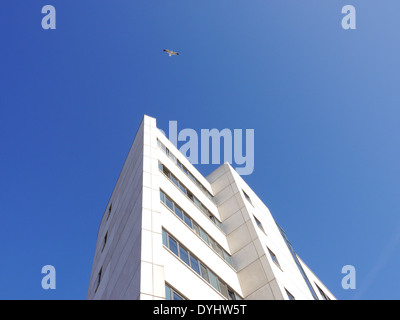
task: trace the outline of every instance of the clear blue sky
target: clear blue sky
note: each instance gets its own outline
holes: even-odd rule
[[[78,0],[3,0],[0,4],[0,140],[1,146],[0,197],[2,210],[0,228],[0,299],[85,299],[100,220],[144,113],[156,117],[160,128],[168,130],[168,120],[178,120],[178,128],[255,129],[255,169],[253,175],[243,177],[269,208],[277,221],[286,231],[297,253],[339,299],[399,299],[400,269],[400,148],[400,87],[399,1],[321,0],[260,1],[208,0],[174,1]],[[357,29],[345,31],[341,26],[341,8],[349,3],[357,8]],[[57,30],[41,29],[41,8],[48,3],[57,9]],[[57,290],[41,289],[41,267],[48,264],[55,265]],[[344,290],[341,286],[343,265],[354,265],[357,272],[357,290]],[[161,51],[165,48],[177,50],[182,55],[170,58]],[[198,165],[198,169],[205,175],[212,171],[212,166]]]

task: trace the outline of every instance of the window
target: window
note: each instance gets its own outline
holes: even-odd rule
[[[235,292],[228,288],[228,299],[231,300],[240,300],[236,298]]]
[[[175,290],[170,287],[169,285],[165,284],[165,292],[166,300],[186,300],[182,295]]]
[[[101,268],[98,274],[98,277],[97,278],[95,292],[96,292],[100,284],[102,275],[102,268]]]
[[[167,238],[168,236],[164,229],[163,228],[162,232],[163,246],[164,244],[167,248],[168,246],[168,238]]]
[[[106,232],[103,242],[103,246],[101,251],[103,252],[104,249],[106,245],[107,240],[108,232]]]
[[[170,210],[174,211],[173,204],[172,200],[167,196],[166,195],[166,199],[165,203],[169,209],[172,209]]]
[[[177,186],[179,186],[179,183],[177,179],[174,175],[171,174],[171,179],[173,183]]]
[[[184,194],[187,194],[187,190],[185,186],[181,183],[179,181],[179,187]]]
[[[188,251],[183,247],[180,244],[179,249],[179,257],[189,266],[190,266],[189,257]]]
[[[163,173],[168,177],[170,177],[170,172],[164,165],[163,167]]]
[[[321,288],[317,285],[316,285],[321,295],[324,300],[330,300],[330,299]]]
[[[295,300],[294,296],[287,290],[285,289],[287,295],[289,300]]]
[[[193,229],[198,236],[200,236],[200,227],[193,221],[192,220],[193,228]]]
[[[217,280],[219,280],[219,284],[220,292],[227,298],[229,298],[227,286],[224,282],[219,279]]]
[[[178,250],[178,245],[175,239],[174,239],[170,236],[169,235],[168,240],[169,248],[173,253],[179,257]]]
[[[242,190],[243,193],[248,202],[253,205],[251,200],[250,197],[246,194],[247,193]]]
[[[253,215],[254,218],[256,223],[260,229],[264,232],[265,232],[265,231],[260,221]]]
[[[107,222],[111,214],[112,207],[112,203],[111,203],[108,210],[108,214],[106,220]]]
[[[190,265],[193,270],[198,274],[200,275],[200,271],[199,262],[196,257],[191,254],[190,255]]]
[[[201,265],[201,275],[208,283],[209,281],[208,270],[203,264],[199,264]]]
[[[184,214],[184,221],[191,229],[192,227],[192,223],[191,219],[188,215]]]
[[[174,208],[175,206],[175,211],[174,211],[177,216],[182,220],[183,218],[183,212],[181,208],[175,205]]]
[[[209,244],[209,240],[208,235],[204,230],[200,228],[200,234],[202,239],[208,244]]]
[[[212,271],[208,270],[209,271],[209,275],[210,283],[217,291],[220,291],[218,282],[218,278]]]
[[[272,259],[276,265],[280,268],[281,268],[278,260],[275,254],[268,248],[269,253]]]

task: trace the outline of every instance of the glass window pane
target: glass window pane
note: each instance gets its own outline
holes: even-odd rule
[[[200,236],[200,228],[193,220],[192,222],[193,226],[193,230],[194,230],[196,234]]]
[[[220,291],[219,287],[218,280],[217,276],[211,271],[209,269],[209,275],[210,283],[213,287],[219,291]]]
[[[193,197],[193,200],[196,205],[201,209],[203,210],[202,207],[203,207],[199,200],[195,197]]]
[[[192,221],[191,221],[190,217],[185,214],[184,215],[184,221],[191,229],[192,227]]]
[[[198,261],[194,256],[190,254],[190,263],[191,267],[196,273],[200,274],[199,262]]]
[[[217,243],[216,245],[216,251],[222,258],[223,256],[223,250]]]
[[[191,180],[195,183],[196,183],[196,180],[194,176],[188,171],[188,175]]]
[[[169,153],[169,157],[175,164],[176,162],[176,158],[170,151]]]
[[[227,285],[224,283],[219,279],[219,283],[220,291],[226,298],[229,298],[228,295]]]
[[[220,230],[222,230],[222,225],[219,220],[215,219],[215,223]]]
[[[229,288],[228,289],[228,295],[229,295],[228,299],[231,300],[237,300],[234,291]]]
[[[189,255],[186,249],[181,246],[179,246],[180,257],[188,266],[189,264]]]
[[[208,270],[202,263],[201,266],[201,276],[208,282],[209,282],[208,271]]]
[[[168,176],[169,178],[170,176],[170,172],[164,165],[163,170],[164,174]]]
[[[162,236],[163,244],[168,247],[167,234],[165,230],[163,228],[162,232]]]
[[[230,256],[225,250],[224,252],[224,259],[232,266],[233,266],[232,263],[232,261]]]
[[[164,204],[165,202],[165,195],[160,189],[160,199]]]
[[[168,239],[169,237],[169,248],[175,255],[179,256],[178,253],[178,246],[176,240],[175,240],[171,237],[169,235]]]
[[[216,246],[216,242],[210,237],[209,238],[209,243],[211,247],[215,250]]]
[[[169,286],[167,285],[165,285],[165,290],[166,300],[171,300],[171,290]]]
[[[174,291],[173,292],[173,300],[183,300],[183,298],[178,294]]]
[[[168,208],[169,208],[173,211],[174,210],[173,205],[173,203],[171,199],[167,196],[166,197],[166,202],[165,202]]]
[[[179,182],[179,187],[182,191],[183,193],[187,194],[187,190],[185,186],[180,183]]]
[[[239,295],[235,293],[235,296],[236,300],[243,300]]]
[[[183,219],[183,213],[182,209],[181,209],[177,206],[174,207],[176,215],[181,219]]]
[[[209,244],[209,239],[207,233],[206,234],[204,230],[200,228],[200,235],[203,240],[208,244]]]
[[[171,174],[170,179],[171,177],[171,181],[177,186],[179,185],[179,183],[175,176]]]

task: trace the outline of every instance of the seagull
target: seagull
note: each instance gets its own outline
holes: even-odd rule
[[[175,55],[179,55],[179,53],[177,52],[171,51],[173,50],[164,49],[163,51],[168,53],[169,55],[170,56]]]

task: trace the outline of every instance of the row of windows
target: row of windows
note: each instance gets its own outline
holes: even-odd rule
[[[160,189],[160,200],[172,211],[203,240],[222,258],[229,264],[232,266],[232,262],[231,257],[216,241],[212,238],[189,216],[167,195]]]
[[[167,232],[163,228],[162,234],[163,244],[168,248],[188,266],[195,272],[199,275],[225,297],[230,300],[241,300],[241,297],[223,281],[191,252],[188,250],[180,243]]]
[[[215,203],[215,201],[214,197],[191,173],[187,169],[165,146],[161,141],[157,139],[157,142],[160,149],[175,163],[176,163],[179,168],[199,187],[206,195],[209,199]]]
[[[102,278],[102,267],[101,267],[99,272],[98,273],[95,286],[95,291],[96,293],[99,286]],[[101,247],[101,252],[103,252],[105,247],[107,243],[108,236],[108,232],[107,230],[103,239],[103,243]],[[106,221],[108,221],[110,217],[112,209],[112,203],[110,203],[110,206],[109,206],[106,218]]]
[[[218,228],[222,230],[222,226],[220,221],[198,200],[197,197],[194,196],[192,192],[185,187],[170,171],[167,167],[160,162],[159,163],[159,170],[165,174],[181,191],[187,195],[189,199],[191,199],[196,206],[213,222]]]

